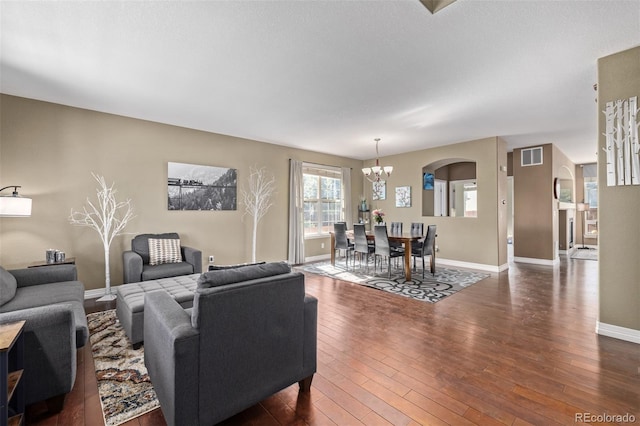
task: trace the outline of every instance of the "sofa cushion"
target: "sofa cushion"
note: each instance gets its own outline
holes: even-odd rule
[[[142,280],[145,281],[178,276],[183,275],[188,275],[194,273],[194,269],[193,265],[187,262],[181,262],[179,263],[168,263],[157,265],[149,265],[145,267],[142,273]]]
[[[3,268],[0,266],[0,306],[1,306],[12,300],[16,294],[17,282],[14,276]]]
[[[182,262],[182,259],[180,247],[180,239],[162,239],[148,238],[149,250],[149,265],[156,265],[170,263],[177,263]]]
[[[7,312],[50,305],[58,303],[73,302],[84,303],[84,287],[82,283],[78,281],[69,281],[67,282],[60,282],[45,284],[34,286],[20,287],[16,293],[14,298],[0,308],[0,312]]]
[[[257,264],[237,267],[237,268],[222,269],[210,271],[203,273],[198,280],[198,288],[209,288],[256,279],[283,274],[291,272],[291,266],[285,262],[273,262],[271,263]]]

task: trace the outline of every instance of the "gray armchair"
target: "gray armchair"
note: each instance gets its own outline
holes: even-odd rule
[[[316,368],[317,298],[305,294],[304,274],[292,271],[287,263],[269,263],[207,272],[200,277],[192,311],[185,310],[165,291],[146,293],[144,315],[145,363],[168,425],[212,425],[238,413],[286,387],[298,382],[302,391],[309,391]]]
[[[77,349],[83,347],[88,339],[88,330],[84,306],[84,286],[77,278],[76,265],[57,265],[7,271],[0,267],[0,324],[26,320],[24,335],[24,365],[25,401],[26,405],[45,400],[50,412],[58,412],[62,409],[66,394],[72,390],[76,376]]]
[[[181,258],[182,262],[167,263],[163,263],[155,265],[150,265],[150,260],[149,239],[180,239],[179,234],[175,233],[166,233],[162,234],[141,234],[132,239],[131,244],[131,250],[123,252],[123,280],[124,284],[145,281],[190,274],[202,272],[202,254],[200,250],[184,246],[180,246]]]

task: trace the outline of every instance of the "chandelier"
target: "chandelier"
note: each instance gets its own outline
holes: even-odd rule
[[[381,167],[379,163],[378,143],[380,139],[376,138],[375,140],[376,144],[376,162],[375,166],[363,168],[362,171],[367,180],[371,182],[379,182],[383,176],[390,177],[393,170],[393,166],[385,166]]]

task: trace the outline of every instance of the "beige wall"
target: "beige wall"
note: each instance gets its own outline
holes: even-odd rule
[[[0,264],[8,268],[22,267],[33,261],[42,260],[46,249],[57,248],[76,258],[80,277],[88,289],[104,287],[104,264],[101,243],[94,230],[70,226],[68,220],[69,210],[83,207],[88,196],[94,199],[96,186],[90,172],[104,175],[108,182],[115,182],[119,197],[132,199],[136,216],[126,229],[127,235],[118,236],[111,247],[111,266],[112,286],[122,283],[121,252],[129,248],[131,237],[137,233],[174,231],[179,232],[185,244],[202,249],[204,264],[209,253],[215,255],[218,264],[250,261],[251,223],[240,210],[217,212],[179,212],[166,210],[167,162],[171,161],[237,168],[240,187],[245,183],[250,165],[265,166],[276,176],[277,192],[274,206],[260,224],[258,238],[258,259],[279,260],[287,258],[288,218],[288,159],[294,158],[310,162],[351,167],[353,171],[352,189],[353,217],[357,218],[357,202],[360,194],[366,193],[370,206],[384,208],[390,220],[415,221],[438,225],[439,258],[498,268],[507,264],[506,245],[506,206],[500,203],[506,196],[506,172],[499,172],[499,165],[506,165],[506,143],[495,137],[384,158],[383,162],[395,165],[394,173],[388,184],[387,201],[371,202],[371,183],[365,185],[360,170],[364,162],[355,160],[91,111],[11,96],[1,95],[0,102],[2,123],[0,145],[0,184],[22,184],[22,193],[35,199],[31,218],[0,218]],[[476,161],[478,166],[479,214],[478,219],[421,217],[422,168],[427,164],[448,158]],[[306,240],[305,255],[311,257],[330,254],[329,238]],[[395,186],[412,186],[413,203],[411,208],[395,208]]]
[[[168,161],[237,168],[239,186],[245,185],[250,165],[265,166],[276,177],[277,189],[274,205],[259,225],[257,254],[260,260],[282,260],[287,258],[288,224],[288,182],[289,158],[312,162],[353,168],[352,198],[354,202],[352,216],[357,217],[357,200],[362,188],[361,161],[139,120],[16,97],[1,95],[0,186],[15,184],[22,186],[21,194],[34,198],[31,218],[0,218],[0,264],[7,268],[22,267],[31,262],[44,259],[46,248],[57,248],[76,258],[80,278],[88,289],[104,287],[104,266],[102,245],[96,232],[90,229],[71,226],[67,219],[71,209],[82,209],[89,195],[94,200],[96,184],[90,172],[104,175],[108,182],[115,182],[119,198],[132,200],[136,216],[125,230],[129,234],[117,237],[111,247],[111,264],[112,286],[122,283],[122,251],[129,248],[132,235],[145,232],[179,231],[184,244],[202,249],[204,265],[209,254],[215,255],[217,264],[251,261],[251,222],[239,206],[237,211],[167,211],[167,165]],[[310,240],[305,254],[311,257],[321,241]],[[328,253],[328,238],[326,243],[322,253]]]
[[[600,314],[599,322],[635,330],[640,330],[640,193],[640,186],[607,186],[606,177],[606,155],[598,155],[599,252]],[[606,102],[640,95],[640,46],[598,60],[598,111],[604,110]],[[604,114],[599,114],[598,135],[598,152],[602,153],[605,146],[603,134],[605,130]]]
[[[507,165],[506,143],[498,137],[492,137],[484,139],[460,143],[403,154],[380,158],[381,165],[390,165],[394,167],[393,175],[387,181],[386,200],[372,201],[372,186],[368,181],[363,190],[372,209],[382,208],[386,214],[386,222],[401,221],[407,225],[412,222],[422,222],[426,225],[437,224],[439,258],[499,267],[507,264],[506,241],[506,204],[502,204],[501,200],[506,200],[507,172],[499,172],[499,165]],[[475,161],[477,165],[478,197],[478,218],[446,217],[422,217],[422,172],[424,166],[448,159],[457,159],[461,161]],[[412,204],[410,208],[395,208],[395,188],[399,186],[410,186],[412,193]],[[373,165],[374,160],[365,162],[365,166]]]

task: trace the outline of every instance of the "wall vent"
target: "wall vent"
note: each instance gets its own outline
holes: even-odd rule
[[[521,166],[526,166],[543,165],[543,147],[537,147],[533,148],[521,149]]]

